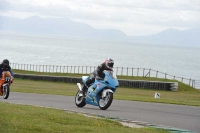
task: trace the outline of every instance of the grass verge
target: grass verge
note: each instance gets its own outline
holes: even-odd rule
[[[133,133],[131,132],[138,133],[167,133],[168,131],[160,129],[146,128],[131,128],[123,126],[120,123],[116,122],[106,119],[99,119],[87,117],[74,113],[68,113],[64,111],[60,110],[32,106],[24,105],[19,105],[2,102],[0,102],[1,114],[0,121],[0,132],[3,133],[35,133],[39,132],[46,133],[81,133],[88,133],[92,132],[99,133]]]
[[[136,80],[141,80],[156,81],[172,82],[178,82],[178,87],[179,91],[190,91],[195,89],[193,88],[192,87],[188,85],[183,83],[176,80],[172,80],[160,78],[144,77],[127,76],[117,76],[119,80],[120,79]],[[87,75],[90,75],[88,74],[84,74],[68,73],[51,73],[37,72],[31,71],[19,70],[15,70],[14,68],[13,72],[15,73],[24,74],[30,74],[41,75],[56,76],[64,76],[75,77],[79,77]]]

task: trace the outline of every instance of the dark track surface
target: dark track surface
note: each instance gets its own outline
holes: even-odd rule
[[[4,97],[0,97],[0,101],[24,104],[41,106],[50,107],[61,109],[74,110],[80,112],[92,113],[99,114],[106,116],[118,117],[120,118],[127,119],[135,121],[139,121],[151,123],[152,124],[168,126],[170,127],[182,129],[198,132],[200,132],[200,107],[188,106],[177,105],[167,104],[152,103],[142,102],[129,101],[117,100],[114,99],[112,105],[106,110],[100,110],[99,107],[90,105],[86,105],[85,107],[81,108],[76,107],[75,102],[75,97],[69,96],[52,95],[42,94],[23,93],[11,92],[9,98],[6,100],[2,98]]]

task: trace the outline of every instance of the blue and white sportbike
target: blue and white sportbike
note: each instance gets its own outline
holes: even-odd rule
[[[94,83],[88,88],[87,92],[85,92],[85,97],[82,92],[82,88],[80,83],[77,83],[78,89],[79,89],[75,97],[75,104],[79,107],[83,107],[87,104],[90,104],[96,106],[100,106],[98,107],[102,110],[106,110],[111,104],[113,99],[113,94],[116,90],[119,84],[116,76],[114,72],[112,71],[104,71],[105,77],[102,79],[98,79],[96,78]],[[83,83],[85,84],[86,82],[90,77],[88,76],[82,76]]]

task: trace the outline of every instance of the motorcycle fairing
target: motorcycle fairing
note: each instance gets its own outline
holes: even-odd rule
[[[82,80],[85,85],[86,81],[91,77],[87,76],[82,76]]]
[[[98,96],[95,90],[94,88],[93,90],[93,86],[90,86],[88,89],[85,102],[87,103],[85,104],[91,104],[95,106],[98,106],[98,102],[100,98],[99,94]]]

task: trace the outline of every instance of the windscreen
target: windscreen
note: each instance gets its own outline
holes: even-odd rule
[[[109,74],[110,77],[114,79],[117,79],[117,77],[114,71],[109,71],[105,70],[104,72]]]

